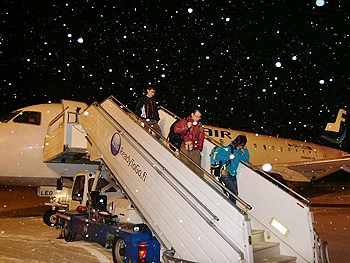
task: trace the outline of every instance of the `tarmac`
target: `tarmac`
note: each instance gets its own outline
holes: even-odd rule
[[[56,239],[61,232],[53,227],[46,226],[42,219],[42,215],[48,208],[45,204],[49,198],[37,197],[35,187],[29,187],[0,186],[0,262],[51,262],[55,263],[70,262],[82,262],[86,263],[99,262],[112,262],[111,250],[108,250],[96,243],[90,243],[81,239],[77,241],[68,243],[63,239]],[[296,191],[306,197],[311,201],[311,210],[314,215],[315,228],[321,240],[328,242],[330,262],[335,263],[345,263],[350,262],[350,175],[342,175],[341,180],[329,179],[310,184],[295,185]]]

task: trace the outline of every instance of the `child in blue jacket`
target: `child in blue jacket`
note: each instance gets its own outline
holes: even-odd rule
[[[236,179],[238,165],[241,160],[245,162],[249,162],[249,152],[246,147],[247,139],[245,135],[238,135],[228,146],[218,147],[213,148],[211,155],[211,168],[212,172],[215,176],[220,177],[219,180],[222,183],[231,191],[236,195],[238,195],[237,178]],[[231,195],[229,195],[229,199],[234,203],[236,203],[236,199]]]

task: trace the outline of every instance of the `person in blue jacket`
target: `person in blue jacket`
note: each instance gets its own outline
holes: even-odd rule
[[[237,176],[236,178],[238,165],[241,160],[245,162],[249,162],[249,152],[246,147],[247,139],[245,135],[238,135],[229,145],[221,147],[215,147],[211,152],[211,170],[212,174],[219,178],[219,181],[227,187],[231,191],[238,197]],[[229,194],[229,198],[232,202],[236,204],[236,200],[233,196]]]

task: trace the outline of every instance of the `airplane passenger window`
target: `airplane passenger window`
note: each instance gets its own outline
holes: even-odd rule
[[[280,147],[280,151],[283,152],[283,147]]]
[[[302,150],[303,154],[304,156],[305,154],[305,150]]]
[[[309,155],[312,155],[312,151],[309,151]]]
[[[299,155],[298,149],[295,149],[297,155],[298,153]]]
[[[289,147],[288,149],[289,153],[291,153],[291,149]]]
[[[266,150],[266,145],[263,145],[264,150]]]
[[[21,112],[13,121],[13,122],[20,123],[25,123],[29,124],[40,125],[41,119],[41,114],[40,112],[28,111],[23,111],[25,112]]]
[[[275,151],[275,146],[272,146],[272,150]]]
[[[254,148],[257,149],[257,145],[258,144],[254,143]]]
[[[2,116],[0,116],[0,123],[7,123],[9,121],[18,114],[21,112],[19,111],[16,111],[9,113]]]

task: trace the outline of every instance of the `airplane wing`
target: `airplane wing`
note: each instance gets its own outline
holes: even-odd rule
[[[350,156],[345,156],[345,157],[337,159],[329,159],[313,161],[300,163],[288,164],[287,167],[288,168],[295,171],[303,173],[313,173],[319,171],[331,169],[333,169],[337,170],[342,169],[348,172],[350,172]]]

